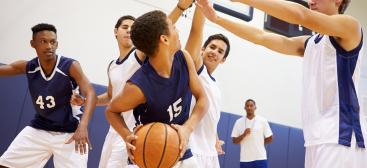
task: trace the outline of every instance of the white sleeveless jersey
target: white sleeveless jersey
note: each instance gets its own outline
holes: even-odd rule
[[[351,143],[356,143],[358,147],[364,148],[366,143],[367,127],[366,122],[360,109],[357,92],[358,88],[357,84],[359,79],[363,46],[361,41],[358,47],[350,51],[346,51],[336,42],[335,38],[325,35],[321,35],[317,34],[309,38],[305,44],[305,50],[303,64],[303,82],[302,105],[303,127],[305,142],[305,146],[310,146],[328,143],[339,144],[350,147]],[[352,134],[355,135],[356,142],[351,142]]]
[[[115,97],[124,87],[126,83],[135,72],[141,67],[142,63],[142,61],[137,57],[135,49],[132,49],[123,60],[119,61],[119,59],[113,60],[110,64],[108,70],[108,74],[112,87],[112,97]],[[126,123],[130,130],[134,129],[135,124],[135,120],[132,111],[134,110],[129,110],[131,111],[121,113],[121,114],[124,118]],[[110,132],[112,129],[111,128],[110,126]]]
[[[208,99],[208,103],[209,103],[207,112],[192,133],[190,139],[190,143],[191,149],[194,154],[209,156],[217,156],[217,152],[215,147],[217,134],[217,125],[219,121],[221,110],[220,106],[221,98],[221,93],[219,88],[215,80],[207,71],[206,67],[204,65],[198,70],[199,78],[207,95]],[[191,107],[193,108],[195,102],[193,100]],[[194,96],[193,99],[194,100]]]

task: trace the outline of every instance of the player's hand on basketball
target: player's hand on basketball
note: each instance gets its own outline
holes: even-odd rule
[[[73,135],[66,143],[66,144],[70,144],[71,142],[75,141],[75,151],[80,153],[81,154],[86,154],[88,151],[88,146],[90,151],[91,149],[92,151],[92,146],[89,140],[88,133],[88,129],[86,127],[82,126],[79,125],[77,129]]]
[[[186,150],[189,138],[191,133],[190,129],[189,129],[186,127],[181,125],[175,124],[171,124],[172,127],[178,132],[180,140],[180,156],[182,157],[184,154]]]
[[[125,137],[124,139],[126,146],[127,153],[130,160],[135,164],[134,159],[134,157],[132,151],[136,149],[136,148],[133,144],[132,146],[132,141],[136,140],[138,137],[133,133],[131,133],[131,134]],[[138,129],[137,127],[136,131]]]
[[[219,156],[220,155],[224,155],[225,153],[222,147],[222,146],[224,143],[225,142],[221,140],[217,140],[215,146],[216,150]]]
[[[80,95],[74,91],[73,92],[73,93],[71,97],[70,102],[72,105],[81,106],[84,104],[84,98]]]
[[[180,8],[183,9],[187,9],[192,5],[194,1],[192,0],[179,0],[178,4],[176,5]]]
[[[210,21],[215,22],[218,18],[218,17],[214,9],[212,4],[207,0],[197,0],[196,5]]]

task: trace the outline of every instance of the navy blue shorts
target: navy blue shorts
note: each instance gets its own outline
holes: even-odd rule
[[[256,160],[258,161],[246,162],[240,162],[240,168],[265,168],[269,167],[267,165],[267,160]]]

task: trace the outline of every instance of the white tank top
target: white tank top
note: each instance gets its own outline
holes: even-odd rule
[[[357,84],[360,76],[360,72],[362,52],[362,41],[356,48],[351,51],[346,51],[338,44],[334,38],[326,35],[321,35],[317,34],[309,38],[305,44],[305,50],[303,64],[303,82],[302,105],[303,127],[305,142],[305,146],[315,145],[328,143],[339,144],[346,146],[357,143],[358,147],[364,147],[367,141],[367,127],[366,122],[360,109],[357,92],[358,88]],[[356,142],[351,142],[352,134],[355,134]]]
[[[108,74],[112,87],[112,97],[115,97],[124,87],[126,83],[135,72],[141,67],[142,63],[136,54],[136,50],[132,49],[123,60],[119,61],[119,59],[113,60],[110,64],[108,70]],[[134,129],[135,124],[135,120],[131,109],[130,111],[121,113],[121,114],[124,118],[126,123],[130,130]],[[113,130],[111,126],[109,131]]]
[[[219,121],[221,110],[220,106],[221,98],[221,93],[219,88],[214,78],[209,75],[205,66],[203,65],[198,72],[200,80],[207,95],[208,99],[208,103],[209,103],[207,112],[192,133],[190,139],[190,144],[192,152],[199,155],[212,156],[217,156],[217,152],[215,147],[217,134],[217,125]],[[191,107],[193,108],[195,101],[193,101]]]

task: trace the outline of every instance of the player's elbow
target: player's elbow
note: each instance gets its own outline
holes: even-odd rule
[[[265,138],[264,143],[266,144],[270,144],[273,140],[273,136],[269,136],[271,137]]]

